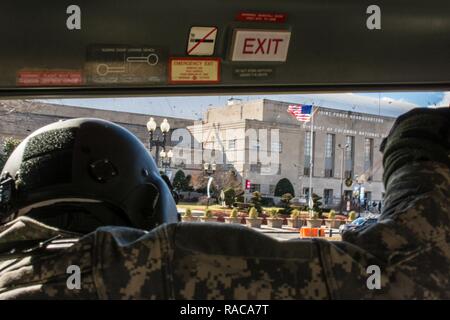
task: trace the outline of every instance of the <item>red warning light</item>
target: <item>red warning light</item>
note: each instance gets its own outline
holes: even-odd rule
[[[251,185],[251,181],[247,179],[246,181],[245,179],[245,189],[248,190],[250,189]]]

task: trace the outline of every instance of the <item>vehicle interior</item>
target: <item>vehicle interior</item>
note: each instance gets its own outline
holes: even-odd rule
[[[177,212],[168,212],[161,205],[158,224],[203,217],[219,222],[239,217],[241,224],[251,211],[250,203],[262,202],[263,232],[281,241],[306,237],[321,237],[339,241],[341,237],[340,224],[325,227],[325,221],[335,215],[345,221],[359,218],[376,219],[383,207],[382,160],[380,146],[398,116],[415,107],[450,107],[450,26],[448,0],[419,1],[297,0],[264,0],[226,1],[216,0],[126,1],[94,0],[22,2],[3,0],[1,13],[0,34],[3,44],[0,53],[0,137],[4,155],[9,154],[6,141],[16,145],[33,131],[49,123],[75,118],[98,118],[117,123],[136,135],[151,152],[157,168],[167,183],[177,204]],[[313,225],[298,227],[288,225],[289,214],[296,208],[301,214],[316,206],[320,208],[324,232]],[[251,150],[277,151],[276,160],[269,154],[252,158]],[[278,217],[284,218],[282,226],[269,225],[269,219]],[[233,208],[237,208],[237,215],[232,216]]]

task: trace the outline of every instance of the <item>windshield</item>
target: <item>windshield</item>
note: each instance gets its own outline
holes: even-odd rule
[[[296,209],[305,216],[310,216],[312,210],[325,219],[333,209],[341,217],[347,217],[353,211],[361,217],[351,223],[355,225],[363,224],[365,216],[379,215],[383,208],[384,195],[382,159],[380,144],[389,132],[397,116],[414,107],[432,108],[448,103],[449,94],[444,92],[390,93],[374,93],[318,94],[249,96],[213,96],[74,99],[6,100],[0,101],[2,123],[0,130],[3,163],[17,144],[33,131],[49,123],[79,117],[93,117],[112,121],[131,131],[152,154],[161,174],[168,177],[176,193],[178,213],[183,216],[187,209],[200,218],[209,209],[217,221],[224,221],[235,207],[239,216],[245,217],[255,202],[261,215],[268,217],[275,211],[285,220]],[[298,237],[298,228],[291,228],[286,224],[271,235],[283,240]],[[264,219],[263,230],[269,228]]]

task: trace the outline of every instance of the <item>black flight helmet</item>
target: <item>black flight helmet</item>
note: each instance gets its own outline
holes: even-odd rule
[[[73,207],[86,208],[90,215],[95,218],[99,225],[121,225],[149,230],[162,223],[177,222],[177,210],[171,192],[159,173],[152,156],[139,139],[126,129],[109,121],[90,118],[79,118],[54,123],[46,126],[32,133],[16,148],[4,166],[0,178],[0,221],[10,220],[11,218],[36,212],[66,211],[74,212]]]

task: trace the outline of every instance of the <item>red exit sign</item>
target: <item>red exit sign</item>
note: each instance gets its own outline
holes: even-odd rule
[[[261,61],[286,62],[287,57],[291,32],[284,30],[257,30],[235,29],[234,36],[231,60],[234,61]]]

